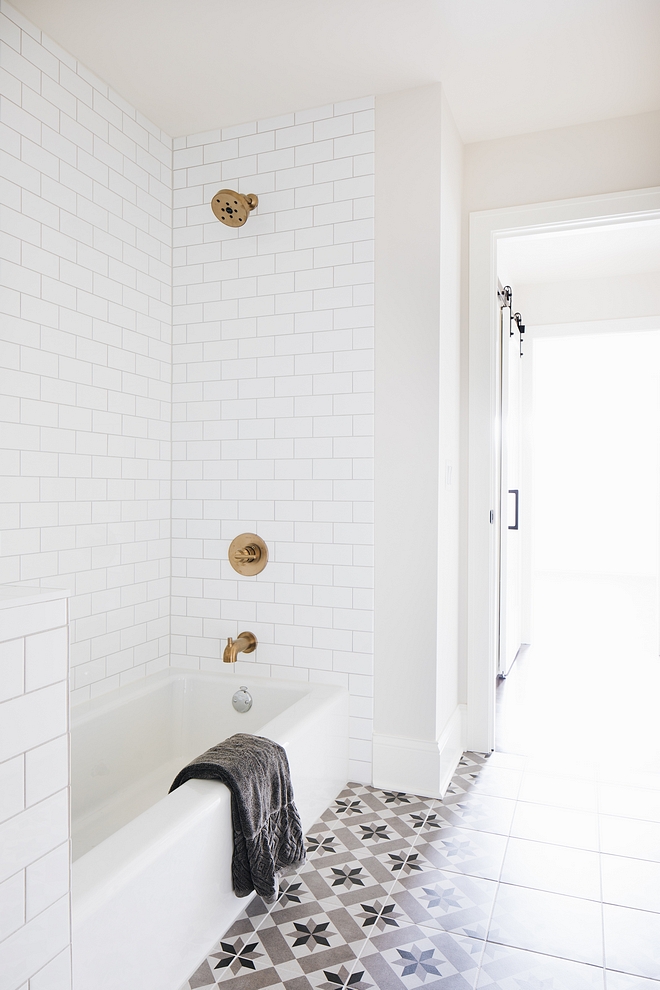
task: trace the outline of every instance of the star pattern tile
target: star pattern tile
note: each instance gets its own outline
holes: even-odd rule
[[[525,759],[496,753],[491,761],[477,754],[464,754],[443,800],[350,783],[307,833],[307,862],[296,874],[282,878],[277,904],[269,906],[255,896],[181,990],[354,990],[649,990],[660,987],[659,951],[660,914],[605,904],[605,958],[600,955],[598,931],[589,935],[595,946],[591,954],[579,947],[589,933],[584,926],[599,903],[548,893],[531,883],[524,887],[509,883],[502,869],[515,807],[524,800]],[[604,817],[604,822],[623,821],[650,826],[622,816],[618,819]],[[537,839],[539,855],[554,847]],[[584,930],[573,937],[575,924],[582,924]],[[611,856],[622,852],[606,847]]]

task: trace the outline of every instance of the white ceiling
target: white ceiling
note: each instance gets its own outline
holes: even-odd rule
[[[580,230],[510,237],[499,241],[497,255],[498,275],[503,284],[518,286],[528,283],[540,283],[592,278],[601,278],[657,272],[660,280],[660,221],[646,221],[627,224],[617,224]]]
[[[15,7],[171,136],[181,136],[342,100],[442,81],[464,141],[470,142],[660,109],[660,0],[12,0]]]

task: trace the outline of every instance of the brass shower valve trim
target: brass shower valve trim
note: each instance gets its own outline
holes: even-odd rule
[[[249,576],[260,573],[265,567],[268,561],[268,549],[265,543],[257,534],[245,533],[236,537],[229,546],[228,559],[234,570],[241,574]]]

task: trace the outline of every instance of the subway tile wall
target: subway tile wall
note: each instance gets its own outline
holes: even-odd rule
[[[14,990],[69,990],[71,983],[70,932],[69,836],[66,599],[50,600],[36,591],[31,604],[9,603],[0,588],[0,852],[0,989]]]
[[[172,141],[4,2],[0,0],[1,210],[2,253],[0,391],[2,499],[0,582],[70,588],[72,698],[80,701],[167,665],[172,631],[172,663],[218,668],[223,639],[250,625],[261,640],[251,673],[343,683],[351,690],[352,777],[371,780],[372,626],[373,99],[369,98],[176,140],[172,173]],[[271,545],[271,563],[256,579],[237,578],[225,559],[229,540],[243,530],[257,530]],[[243,231],[219,225],[208,208],[211,195],[223,184],[258,193],[261,204]],[[170,560],[175,573],[170,610]],[[172,414],[172,375],[177,403]]]
[[[373,576],[372,571],[373,242],[374,100],[368,98],[174,140],[173,345],[173,492],[172,664],[220,670],[223,640],[249,628],[259,637],[258,651],[238,664],[245,673],[344,684],[351,694],[351,777],[371,781]],[[243,531],[258,532],[269,544],[271,556],[267,569],[254,578],[239,577],[226,561],[229,541]],[[209,206],[212,195],[224,186],[259,195],[259,207],[242,229],[226,228],[214,218]]]
[[[1,234],[0,319],[0,497],[3,501],[0,543],[0,581],[71,589],[71,656],[73,697],[83,699],[168,664],[169,648],[171,353],[171,141],[6,3],[0,0],[0,230]]]

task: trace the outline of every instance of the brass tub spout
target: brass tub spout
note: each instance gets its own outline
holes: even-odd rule
[[[235,663],[240,652],[250,653],[255,650],[258,642],[256,636],[252,633],[247,631],[239,634],[238,638],[234,640],[229,636],[223,655],[223,663]]]

